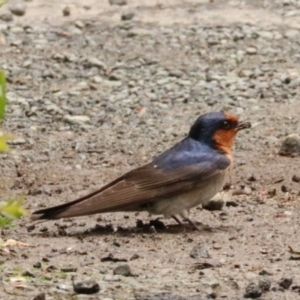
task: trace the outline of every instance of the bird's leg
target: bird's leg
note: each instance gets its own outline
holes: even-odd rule
[[[201,231],[201,230],[189,217],[184,219],[187,220],[190,225],[194,228],[199,231]]]
[[[188,211],[184,211],[179,215],[182,215],[180,216],[190,224],[192,228],[196,228],[195,229],[200,231],[200,229],[189,217],[189,213]],[[175,215],[172,215],[172,217],[178,224],[183,226],[187,224],[185,224]]]
[[[200,231],[200,229],[189,217],[189,210],[185,210],[179,215],[181,215],[183,219],[187,221],[191,226],[192,228],[196,228],[195,229]]]
[[[173,215],[172,218],[180,225],[184,225],[184,223],[175,215]]]

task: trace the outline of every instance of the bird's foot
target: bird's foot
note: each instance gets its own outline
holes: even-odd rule
[[[172,216],[172,217],[178,224],[184,226],[182,225],[186,225],[175,215]]]
[[[194,228],[196,230],[201,231],[200,227],[197,225],[195,225],[197,224],[190,219],[191,218],[186,218],[186,222],[187,220],[188,222],[192,228]]]
[[[195,223],[188,217],[184,217],[184,220],[186,220],[192,228],[197,230],[199,231],[201,230],[199,226],[198,228],[198,224],[197,226],[196,223]],[[172,217],[178,224],[182,226],[186,226],[186,223],[182,222],[177,216],[173,215]]]

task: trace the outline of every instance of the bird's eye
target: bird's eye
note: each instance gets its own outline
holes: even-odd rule
[[[225,129],[229,129],[230,127],[230,123],[228,121],[224,121],[223,124],[223,128]]]

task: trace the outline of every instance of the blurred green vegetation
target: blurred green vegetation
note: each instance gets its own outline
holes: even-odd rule
[[[8,1],[6,0],[0,0],[0,7]]]
[[[17,199],[13,199],[6,201],[0,201],[0,227],[6,227],[11,224],[12,221],[19,218],[27,212],[22,207],[23,198],[17,198]],[[0,71],[0,122],[2,122],[4,116],[6,104],[6,84],[5,75],[4,71]],[[4,135],[0,129],[0,152],[9,151],[9,148],[7,144],[7,140],[14,138],[10,135]],[[1,1],[0,4],[1,7]]]

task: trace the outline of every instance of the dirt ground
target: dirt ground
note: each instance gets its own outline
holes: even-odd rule
[[[300,299],[299,258],[289,252],[289,246],[299,251],[300,157],[278,156],[281,143],[288,134],[300,132],[300,87],[299,24],[300,2],[290,0],[241,1],[129,0],[125,6],[110,5],[107,1],[55,1],[33,0],[24,2],[27,7],[25,15],[7,23],[0,20],[0,67],[7,73],[9,102],[3,130],[18,136],[12,143],[13,153],[0,155],[1,181],[1,199],[24,194],[26,208],[30,211],[72,200],[95,190],[121,174],[146,162],[184,137],[197,116],[206,112],[224,109],[252,123],[253,127],[238,135],[235,150],[235,165],[225,190],[217,197],[227,201],[227,205],[217,212],[195,207],[191,214],[192,219],[203,223],[201,232],[177,226],[172,219],[159,218],[167,227],[137,226],[138,219],[147,224],[156,218],[145,213],[117,213],[32,224],[26,216],[13,227],[2,231],[2,240],[12,239],[26,244],[11,245],[0,250],[0,299],[183,299],[241,299],[245,297],[265,299]],[[75,295],[72,286],[73,275],[76,281],[96,280],[101,290],[93,295]],[[125,263],[131,268],[130,276],[115,275],[114,270]],[[68,5],[71,15],[63,18],[62,11]],[[10,1],[0,12],[5,11],[17,1]]]

